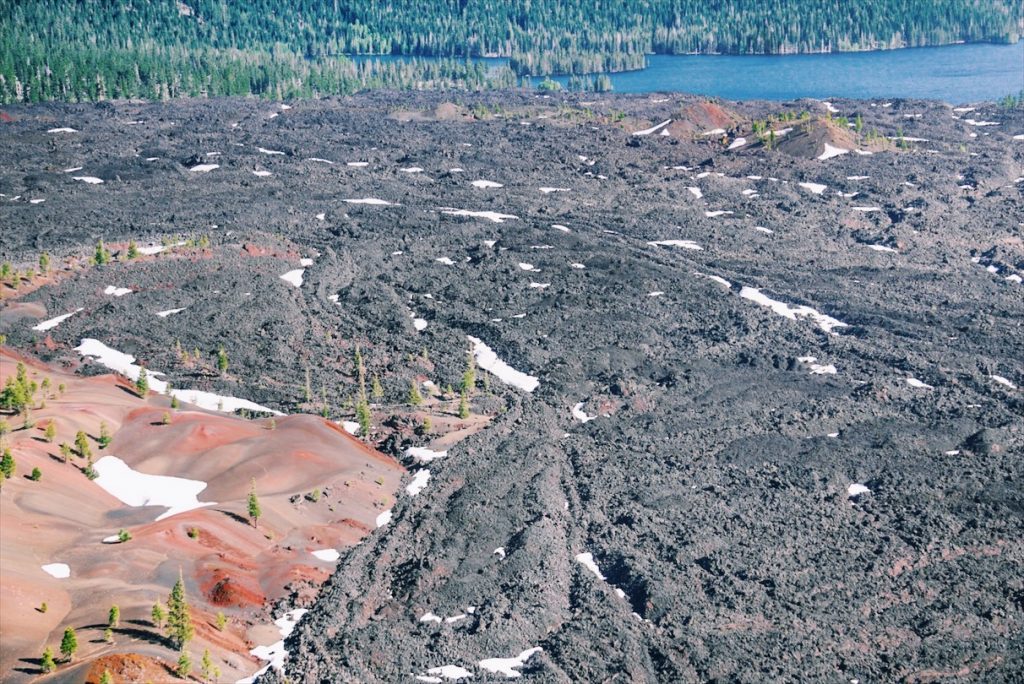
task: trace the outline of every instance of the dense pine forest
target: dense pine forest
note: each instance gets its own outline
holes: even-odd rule
[[[0,103],[135,97],[154,98],[250,94],[276,98],[349,93],[366,88],[507,87],[524,75],[579,74],[643,68],[648,53],[788,53],[893,48],[970,41],[1016,42],[1022,27],[1022,4],[1015,0],[717,0],[390,0],[53,0],[0,0]],[[345,57],[354,54],[403,55],[443,59],[354,62]],[[508,67],[487,68],[468,59],[484,56],[508,57]],[[578,87],[601,87],[603,80],[573,79]]]

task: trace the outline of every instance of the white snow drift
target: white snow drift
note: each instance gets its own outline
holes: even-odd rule
[[[44,321],[32,327],[32,330],[39,331],[47,331],[57,327],[61,323],[77,313],[83,311],[82,306],[74,311]]]
[[[514,369],[497,357],[496,353],[487,345],[479,339],[472,336],[467,336],[473,347],[472,351],[479,366],[497,377],[504,382],[527,392],[532,392],[539,384],[539,379]]]
[[[800,318],[811,318],[825,333],[834,334],[836,328],[848,327],[848,324],[821,313],[815,309],[805,305],[792,306],[784,302],[772,299],[756,288],[744,286],[741,290],[740,297],[747,299],[770,309],[777,314],[793,320]]]
[[[158,521],[174,515],[198,508],[212,505],[216,502],[199,502],[196,496],[207,487],[207,482],[168,476],[146,474],[134,470],[116,456],[107,455],[103,457],[92,466],[99,476],[93,482],[126,505],[133,506],[163,506],[169,509],[155,519]]]

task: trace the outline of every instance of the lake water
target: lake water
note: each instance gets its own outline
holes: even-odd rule
[[[1012,45],[970,44],[882,51],[799,55],[745,56],[709,55],[649,56],[647,70],[609,75],[616,93],[675,91],[698,93],[736,100],[844,97],[864,99],[881,98],[925,98],[960,103],[997,99],[1024,90],[1024,40]]]
[[[969,44],[881,51],[799,55],[740,56],[724,55],[656,55],[648,57],[648,68],[638,71],[610,74],[615,93],[642,93],[668,91],[694,93],[736,100],[846,97],[863,99],[886,98],[923,98],[963,103],[997,99],[1024,90],[1024,44],[1023,40],[1013,45]],[[500,59],[486,59],[487,65],[498,66],[508,62]],[[556,77],[564,86],[568,77]]]

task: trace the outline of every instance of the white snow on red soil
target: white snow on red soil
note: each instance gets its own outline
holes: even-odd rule
[[[70,577],[70,568],[67,564],[61,563],[52,563],[41,566],[41,569],[48,574],[58,579],[66,579]]]
[[[315,550],[311,552],[312,555],[320,560],[331,562],[337,561],[340,557],[339,553],[336,549],[331,548],[325,549]]]
[[[157,517],[158,521],[174,515],[198,508],[212,505],[216,502],[199,502],[197,497],[207,486],[206,482],[162,475],[152,475],[138,472],[131,468],[118,457],[107,455],[99,460],[92,466],[99,476],[93,482],[126,505],[138,507],[145,506],[157,506],[168,507],[167,511]]]

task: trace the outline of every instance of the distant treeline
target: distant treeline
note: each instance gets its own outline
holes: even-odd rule
[[[233,0],[0,0],[0,101],[93,100],[105,97],[156,97],[186,94],[257,94],[271,97],[345,93],[365,88],[506,87],[521,75],[575,74],[643,69],[645,53],[784,53],[890,48],[968,41],[1016,42],[1022,26],[1022,2],[1013,0],[619,0]],[[377,62],[355,65],[344,54],[383,54],[441,57],[443,61]],[[465,60],[488,55],[509,57],[509,69],[485,70]]]

